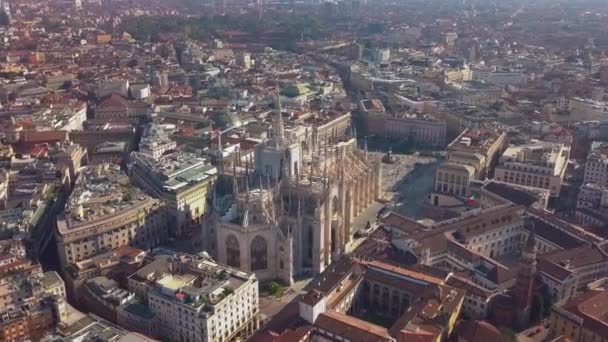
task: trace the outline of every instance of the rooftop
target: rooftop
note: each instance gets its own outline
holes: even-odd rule
[[[164,189],[173,190],[181,188],[189,184],[203,181],[218,173],[217,169],[213,166],[205,159],[196,156],[195,154],[181,151],[174,151],[157,158],[138,152],[132,152],[132,158],[134,161],[134,165],[142,167],[155,176],[159,182],[163,183]]]
[[[60,225],[60,233],[64,229],[73,229],[94,221],[106,219],[108,215],[126,211],[134,208],[146,203],[156,201],[139,189],[131,184],[128,176],[116,167],[108,164],[98,164],[100,165],[87,166],[83,168],[66,205],[65,216],[66,225]]]
[[[536,141],[529,144],[517,146],[512,146],[508,147],[500,158],[500,163],[518,163],[531,165],[550,168],[553,169],[553,175],[559,175],[567,163],[569,156],[569,148],[563,145],[549,142]]]
[[[476,153],[479,152],[484,152],[491,148],[500,138],[504,133],[504,132],[482,128],[478,128],[474,129],[467,129],[452,142],[448,147],[448,151],[459,151]]]
[[[157,288],[153,292],[156,296],[161,296],[183,305],[202,310],[212,310],[213,306],[218,304],[248,281],[256,278],[253,274],[223,265],[218,264],[209,259],[192,255],[181,254],[168,258],[160,257],[169,264],[158,264],[154,267],[148,268],[146,272],[137,272],[139,277],[135,278],[146,282],[150,282],[150,276],[162,272],[160,276],[152,280],[153,286]],[[167,268],[170,264],[180,264],[182,267],[176,266],[178,270],[171,272],[171,267]]]

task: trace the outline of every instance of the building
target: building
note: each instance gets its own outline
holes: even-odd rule
[[[374,61],[376,64],[383,65],[389,64],[391,55],[391,53],[390,49],[386,48],[382,48],[380,49],[376,49],[374,52]]]
[[[506,132],[483,129],[467,129],[458,136],[453,142],[448,145],[446,161],[439,167],[436,173],[434,190],[431,196],[431,203],[435,206],[447,206],[462,205],[470,194],[470,180],[483,180],[492,175],[494,167],[499,157],[508,145]]]
[[[63,105],[54,105],[50,108],[43,108],[33,113],[32,122],[38,130],[60,130],[71,131],[82,130],[84,122],[87,120],[87,105],[85,102],[77,101],[71,101],[70,103]]]
[[[495,180],[534,188],[549,189],[551,197],[558,197],[560,193],[563,179],[567,169],[570,153],[570,147],[561,144],[536,141],[526,145],[508,147],[500,158],[496,167],[494,175]]]
[[[529,207],[527,211],[531,225],[526,225],[526,229],[534,227],[537,250],[539,254],[537,261],[538,276],[542,282],[548,289],[551,302],[556,303],[566,300],[574,296],[577,290],[583,288],[586,284],[606,276],[607,269],[605,262],[607,255],[602,246],[605,240],[587,230],[570,224],[557,218],[545,211]]]
[[[7,252],[7,245],[2,245],[4,251],[0,258],[1,275],[0,280],[0,341],[39,340],[42,336],[53,329],[63,319],[66,294],[64,283],[58,274],[53,271],[43,272],[41,266],[11,252]]]
[[[438,119],[446,122],[446,126],[448,138],[451,139],[460,135],[465,129],[483,129],[486,127],[492,127],[494,122],[500,121],[500,116],[498,110],[489,106],[481,107],[472,105],[468,105],[459,101],[440,102],[434,107],[429,106],[424,109],[424,113],[428,113]],[[483,93],[478,94],[474,91],[471,95],[484,97]],[[462,91],[466,94],[467,90]]]
[[[101,99],[94,109],[95,115],[95,119],[109,120],[110,119],[116,119],[141,120],[149,117],[151,110],[149,105],[145,102],[137,102],[129,101],[124,97],[116,93],[112,93]]]
[[[133,99],[138,100],[142,100],[150,97],[151,93],[151,89],[149,84],[145,83],[142,83],[138,84],[132,84],[129,89],[130,94]]]
[[[132,332],[136,332],[148,336],[159,336],[158,324],[154,314],[148,306],[135,297],[135,294],[125,289],[121,288],[117,282],[104,276],[97,276],[87,280],[81,290],[82,294],[81,299],[82,306],[85,311],[92,313],[114,324],[116,324]]]
[[[576,217],[579,223],[585,227],[596,229],[603,230],[608,228],[608,188],[600,186],[594,183],[587,183],[580,187],[580,188],[577,200]]]
[[[405,267],[379,261],[345,257],[330,267],[313,280],[311,289],[299,299],[299,317],[287,318],[285,331],[281,333],[272,331],[272,320],[269,329],[257,335],[260,341],[267,335],[294,341],[410,341],[419,340],[440,341],[448,338],[452,333],[464,299],[464,291],[452,287],[443,283],[445,278],[415,267]]]
[[[206,211],[207,195],[217,176],[217,169],[206,160],[198,157],[190,152],[173,151],[156,158],[150,155],[139,152],[132,152],[129,168],[129,174],[134,183],[141,187],[145,192],[161,200],[165,205],[169,219],[175,229],[169,233],[179,236],[191,227],[196,227],[197,223]]]
[[[533,230],[528,236],[523,250],[521,259],[522,267],[518,272],[515,284],[508,295],[500,294],[493,299],[492,306],[492,318],[498,325],[525,328],[529,326],[531,317],[532,302],[535,292],[536,266],[536,244]]]
[[[150,156],[154,158],[159,158],[166,152],[175,149],[177,146],[176,142],[171,139],[170,135],[175,129],[175,125],[160,125],[153,123],[149,123],[145,129],[139,144],[139,152]]]
[[[483,179],[493,173],[493,168],[499,157],[508,145],[506,132],[480,128],[481,129],[467,129],[448,145],[447,152],[447,162],[464,165],[468,165],[474,168],[475,172],[475,179]]]
[[[247,338],[258,326],[258,282],[254,274],[216,263],[212,260],[190,255],[179,254],[174,256],[161,255],[151,263],[139,270],[129,278],[129,290],[144,296],[142,300],[146,302],[155,319],[159,336],[162,340],[175,341],[183,340],[198,341],[228,341],[238,338]]]
[[[128,80],[118,79],[110,79],[108,80],[104,80],[100,82],[96,85],[95,94],[98,99],[104,98],[114,94],[118,95],[124,98],[128,98],[129,88],[130,85]],[[111,40],[111,35],[108,39]],[[101,36],[106,36],[105,34]],[[105,40],[107,39],[103,38]]]
[[[87,163],[88,159],[88,155],[86,149],[77,144],[70,143],[57,146],[49,150],[49,157],[56,162],[58,168],[63,169],[65,166],[68,170],[71,182],[75,181],[81,167]]]
[[[595,184],[604,187],[608,187],[608,144],[600,142],[593,142],[585,164],[584,184]]]
[[[146,253],[142,250],[128,246],[123,246],[110,251],[95,255],[87,259],[70,264],[66,268],[63,276],[65,280],[67,293],[69,299],[71,303],[77,306],[81,306],[83,294],[82,287],[90,278],[106,276],[121,281],[123,280],[115,275],[130,275],[142,266]]]
[[[67,341],[71,342],[82,341],[88,341],[111,342],[118,341],[141,342],[158,342],[158,340],[136,333],[131,332],[93,314],[89,314],[82,317],[71,324],[67,324],[59,327],[54,335],[49,337],[51,341]]]
[[[324,141],[316,139],[317,143],[311,146],[285,134],[281,116],[278,111],[273,125],[274,134],[272,139],[255,147],[255,171],[249,172],[249,164],[237,173],[236,162],[233,166],[232,202],[226,208],[215,207],[213,220],[208,226],[206,235],[215,236],[217,261],[255,273],[262,280],[278,279],[290,285],[295,275],[322,272],[332,261],[347,252],[354,235],[353,221],[381,195],[381,161],[377,158],[372,158],[356,147],[356,140],[343,135]]]
[[[480,82],[478,81],[471,81],[467,82],[463,82],[460,90],[459,88],[460,101],[464,104],[472,106],[488,107],[499,101],[503,93],[503,89],[494,85]]]
[[[575,342],[592,341],[602,341],[608,339],[608,322],[606,318],[608,313],[608,292],[603,288],[598,288],[594,289],[590,289],[566,302],[561,304],[552,306],[550,320],[550,336],[564,336]]]
[[[518,70],[511,70],[503,68],[493,67],[483,67],[477,66],[472,69],[472,76],[473,80],[480,81],[496,85],[502,87],[510,85],[522,85],[526,80],[526,76],[522,71]]]
[[[118,169],[107,164],[100,164],[83,169],[66,206],[64,215],[58,218],[56,236],[61,264],[64,267],[90,258],[96,255],[122,246],[131,245],[147,249],[154,247],[167,241],[169,237],[168,222],[163,204],[157,199],[149,197],[136,187],[131,184],[128,177]]]
[[[459,322],[456,328],[455,334],[458,336],[457,341],[460,342],[476,342],[499,341],[501,337],[501,333],[500,330],[488,322],[486,321],[480,321],[464,320]]]
[[[237,62],[239,66],[246,70],[251,68],[252,64],[251,54],[249,53],[244,52],[237,55]]]
[[[425,115],[412,113],[388,114],[379,100],[361,100],[360,111],[365,124],[365,131],[366,135],[376,135],[390,139],[403,141],[412,144],[434,147],[442,147],[445,145],[446,133],[446,126],[445,122],[437,120],[430,115]]]
[[[92,163],[97,163],[110,162],[117,163],[128,158],[129,152],[133,150],[137,147],[137,142],[136,125],[133,123],[118,122],[101,120],[101,121],[90,120],[85,125],[84,130],[80,131],[72,131],[69,135],[70,140],[86,149],[88,157]]]
[[[443,72],[444,80],[445,84],[459,84],[467,81],[471,81],[473,76],[471,70],[467,67],[463,68],[455,69],[447,69]]]
[[[432,203],[434,206],[445,205],[449,200],[441,196],[455,196],[463,198],[467,198],[471,194],[470,189],[470,182],[475,179],[475,170],[472,166],[453,163],[443,163],[438,169],[436,173],[434,185],[434,192],[437,193],[433,195]]]

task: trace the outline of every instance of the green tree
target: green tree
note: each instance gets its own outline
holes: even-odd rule
[[[500,329],[501,334],[500,341],[501,342],[517,342],[517,336],[514,331],[508,328],[504,328],[504,327]]]
[[[276,282],[275,283],[274,281],[269,284],[269,291],[270,295],[274,296],[278,298],[283,296],[284,291],[283,287]]]

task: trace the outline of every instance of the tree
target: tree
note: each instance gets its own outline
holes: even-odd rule
[[[284,291],[283,287],[276,282],[275,283],[274,281],[269,284],[269,293],[273,296],[277,297],[277,298],[282,296],[284,292]]]
[[[517,336],[514,331],[508,328],[504,328],[504,327],[500,329],[501,334],[500,341],[501,342],[517,342]]]
[[[68,81],[63,82],[59,89],[66,90],[68,90],[72,88],[73,86],[73,82],[70,80],[66,80]]]

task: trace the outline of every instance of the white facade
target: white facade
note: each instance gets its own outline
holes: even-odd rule
[[[243,329],[255,330],[257,323],[256,318],[259,308],[258,283],[253,274],[226,267],[204,260],[202,268],[209,267],[220,272],[228,272],[228,278],[224,281],[207,276],[202,276],[194,269],[192,274],[189,269],[183,273],[165,276],[157,281],[158,287],[150,291],[148,295],[148,303],[150,310],[154,313],[160,337],[168,341],[213,342],[232,341]],[[196,278],[202,279],[199,288]],[[236,288],[230,287],[239,284]]]
[[[473,69],[473,79],[475,80],[482,81],[493,84],[503,87],[509,85],[519,85],[525,83],[525,76],[522,72],[518,71],[500,71],[489,69]]]
[[[584,184],[596,184],[603,187],[608,187],[608,145],[599,143],[594,143],[588,156],[585,167]]]
[[[541,142],[537,142],[527,145],[509,147],[499,159],[499,164],[496,168],[495,173],[495,179],[499,181],[530,187],[545,189],[549,190],[552,197],[559,196],[563,179],[567,168],[570,152],[570,148],[562,144],[558,144]]]

